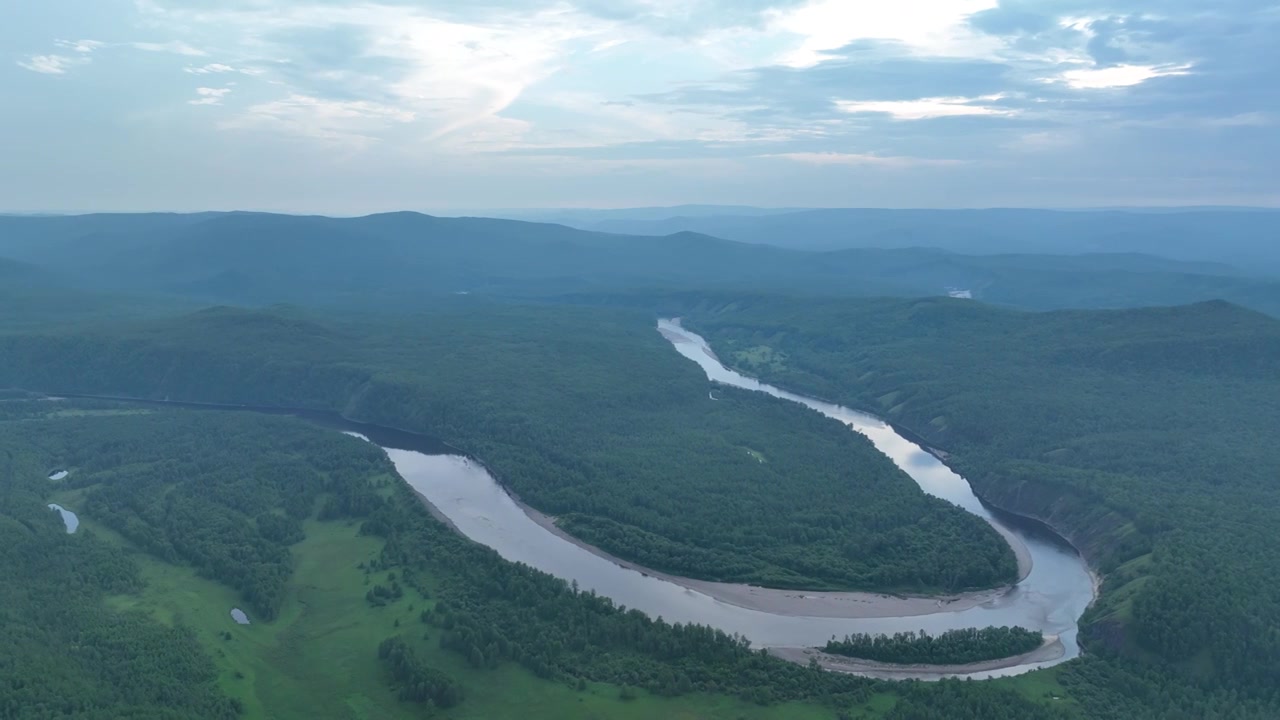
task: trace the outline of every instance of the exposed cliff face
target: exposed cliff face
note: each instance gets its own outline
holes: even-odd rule
[[[1149,540],[1139,533],[1128,518],[1108,508],[1101,498],[1083,494],[1038,472],[1035,464],[991,456],[949,429],[940,429],[931,419],[937,416],[937,410],[926,407],[913,409],[909,403],[890,410],[888,418],[905,437],[944,457],[946,462],[969,481],[978,496],[996,508],[1044,523],[1075,546],[1095,570],[1105,573],[1125,562],[1150,551]]]
[[[1134,531],[1128,520],[1102,506],[1092,499],[1083,498],[1069,490],[1037,483],[1033,480],[1003,478],[967,473],[977,495],[995,507],[1043,522],[1071,542],[1094,568],[1104,572],[1112,566],[1131,558],[1118,556],[1118,547],[1131,548]]]

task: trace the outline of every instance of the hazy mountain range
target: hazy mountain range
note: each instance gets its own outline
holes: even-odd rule
[[[545,218],[583,229],[634,235],[661,235],[691,231],[737,241],[808,250],[927,247],[977,254],[1006,253],[1145,253],[1186,260],[1225,262],[1268,272],[1280,272],[1280,211],[1262,208],[1146,208],[1098,210],[1037,210],[1015,209],[961,210],[815,209],[799,210],[693,206],[616,211],[577,210],[559,211]]]
[[[756,238],[747,242],[683,230],[661,235],[606,233],[553,224],[482,218],[441,218],[409,212],[355,218],[229,213],[0,217],[0,278],[52,287],[62,284],[107,291],[156,292],[206,301],[245,303],[304,302],[385,304],[453,293],[531,296],[638,289],[743,291],[834,296],[925,296],[961,292],[991,303],[1035,309],[1178,304],[1219,298],[1280,315],[1280,281],[1263,276],[1266,268],[1280,266],[1280,254],[1268,234],[1280,214],[1218,211],[1186,214],[1058,213],[1035,211],[811,211],[777,215],[600,221],[600,225],[658,230],[685,224]],[[1220,262],[1236,254],[1248,261],[1243,267]],[[829,249],[859,243],[885,246]],[[769,228],[788,228],[770,236]]]

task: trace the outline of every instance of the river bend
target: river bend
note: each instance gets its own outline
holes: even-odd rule
[[[756,647],[774,648],[782,656],[805,661],[804,649],[824,645],[829,638],[855,633],[889,633],[922,630],[935,634],[954,629],[1016,625],[1043,632],[1050,640],[1042,650],[1010,661],[969,668],[892,668],[831,664],[833,668],[879,677],[933,679],[946,676],[985,678],[1016,674],[1056,664],[1078,656],[1077,621],[1094,597],[1093,580],[1082,558],[1064,541],[1044,531],[1005,522],[982,504],[965,481],[932,455],[903,437],[887,424],[868,415],[780,390],[724,368],[700,337],[665,319],[659,329],[681,354],[699,364],[715,382],[758,391],[803,404],[862,433],[928,492],[984,518],[1008,539],[1018,555],[1025,576],[1015,587],[954,598],[898,598],[858,593],[805,593],[701,582],[637,568],[566,536],[547,518],[517,502],[477,460],[450,454],[428,454],[402,442],[399,447],[365,427],[350,429],[384,447],[402,477],[458,532],[499,552],[505,559],[521,562],[613,599],[620,604],[672,622],[705,624],[750,639]]]
[[[1082,558],[1061,538],[1033,525],[1007,522],[982,504],[965,481],[933,455],[900,435],[888,424],[866,414],[784,391],[723,367],[702,338],[680,326],[678,321],[662,320],[658,328],[680,354],[699,364],[713,382],[766,393],[807,406],[865,435],[926,491],[985,519],[1008,540],[1019,560],[1022,579],[1013,587],[946,598],[895,597],[866,593],[818,593],[707,582],[670,576],[622,561],[566,535],[548,518],[520,503],[493,478],[483,464],[427,437],[393,429],[344,420],[329,413],[278,408],[158,403],[298,415],[382,446],[404,480],[428,503],[434,513],[468,538],[492,548],[509,561],[523,563],[613,599],[618,604],[671,622],[701,624],[742,636],[787,658],[804,663],[831,638],[856,633],[889,633],[924,630],[932,634],[963,628],[1017,625],[1045,633],[1048,642],[1040,650],[1015,658],[963,667],[893,667],[832,658],[819,658],[829,669],[888,679],[988,678],[1012,675],[1051,666],[1078,656],[1077,622],[1095,596],[1094,580]]]

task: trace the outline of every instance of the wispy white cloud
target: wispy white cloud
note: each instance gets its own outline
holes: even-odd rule
[[[348,101],[332,100],[297,94],[292,94],[284,98],[251,106],[243,115],[225,122],[222,127],[229,129],[264,128],[275,129],[310,138],[363,145],[376,141],[381,132],[390,127],[413,122],[416,118],[415,112],[393,106],[367,101]]]
[[[242,72],[234,67],[219,63],[211,63],[201,66],[188,66],[184,68],[185,72],[193,74],[212,74],[231,73]]]
[[[1079,141],[1077,134],[1073,130],[1044,130],[1021,133],[1004,142],[1001,147],[1007,150],[1019,153],[1040,153],[1058,151],[1075,146]]]
[[[192,46],[182,41],[175,40],[166,42],[137,42],[129,43],[129,46],[142,51],[162,53],[168,53],[192,57],[199,57],[208,56],[207,52]]]
[[[1276,116],[1263,112],[1246,112],[1223,117],[1209,118],[1203,121],[1204,126],[1220,128],[1263,127],[1269,127],[1277,124]],[[1276,12],[1280,12],[1279,7]]]
[[[997,0],[896,0],[892,2],[862,2],[855,0],[810,0],[799,7],[771,11],[769,29],[799,36],[799,42],[779,58],[784,64],[795,67],[810,67],[837,56],[832,52],[861,40],[894,42],[915,53],[934,56],[980,56],[989,54],[999,44],[993,38],[985,37],[968,26],[967,19],[977,12],[997,7]]]
[[[181,41],[173,41],[161,43],[148,42],[110,43],[89,39],[71,40],[57,39],[52,42],[58,48],[75,53],[74,57],[58,54],[30,55],[26,60],[18,61],[18,65],[29,70],[46,74],[64,74],[73,67],[79,65],[86,65],[92,62],[91,56],[105,49],[126,47],[149,52],[168,53],[194,57],[208,54]],[[223,67],[215,64],[206,68]]]
[[[1123,88],[1135,86],[1155,78],[1186,75],[1193,69],[1193,64],[1159,65],[1137,65],[1123,64],[1108,67],[1096,68],[1083,68],[1064,71],[1052,80],[1064,83],[1071,88],[1081,90]]]
[[[955,97],[937,97],[912,100],[876,101],[859,101],[839,100],[835,102],[839,110],[851,114],[874,113],[888,115],[896,120],[922,120],[946,117],[969,116],[1012,116],[1019,113],[1015,109],[985,104],[1003,99],[1003,95],[998,94],[973,98]]]
[[[24,60],[17,61],[17,65],[25,69],[38,73],[56,75],[65,74],[70,68],[88,62],[84,59],[52,54],[48,55],[33,55]]]
[[[28,70],[44,74],[59,75],[65,74],[73,67],[92,63],[91,54],[107,45],[100,41],[86,39],[74,41],[59,39],[53,42],[59,48],[76,53],[73,57],[59,54],[32,55],[16,64]]]
[[[106,43],[94,40],[79,40],[75,41],[61,40],[56,40],[55,44],[59,47],[74,51],[75,52],[88,54],[93,52],[106,46]]]
[[[876,154],[842,153],[836,152],[792,152],[788,153],[765,154],[758,157],[783,159],[804,164],[823,166],[850,166],[892,168],[931,167],[940,167],[962,165],[964,161],[952,159],[925,158],[905,156],[887,156]]]
[[[191,105],[220,105],[225,97],[231,92],[231,88],[215,88],[201,87],[196,89],[197,99],[187,101]]]
[[[493,133],[498,117],[530,87],[552,75],[569,60],[571,48],[587,50],[617,38],[609,33],[614,24],[576,11],[566,4],[535,11],[492,13],[477,9],[467,20],[445,19],[460,13],[433,11],[410,5],[374,3],[346,7],[314,2],[278,6],[242,4],[223,9],[193,11],[172,2],[152,2],[151,19],[175,27],[217,28],[221,36],[241,38],[234,53],[249,64],[276,69],[269,80],[283,84],[286,92],[276,105],[264,104],[242,124],[252,126],[261,115],[289,118],[287,122],[268,122],[269,127],[332,140],[352,124],[333,121],[352,112],[365,118],[373,107],[392,111],[373,113],[379,117],[411,118],[416,128],[421,142],[431,143],[460,132]],[[317,48],[296,46],[298,36],[316,37],[324,33],[352,44],[348,53],[318,59]],[[370,128],[358,123],[351,136],[358,143],[367,139]],[[316,121],[307,124],[300,116],[314,112]]]

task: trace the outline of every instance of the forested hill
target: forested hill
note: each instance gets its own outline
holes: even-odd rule
[[[410,212],[356,218],[307,217],[250,213],[210,213],[193,215],[102,215],[55,217],[0,217],[0,254],[44,269],[69,285],[113,292],[157,293],[209,302],[264,304],[283,302],[401,309],[444,295],[464,293],[528,297],[637,288],[782,292],[814,296],[934,296],[960,289],[988,302],[1029,309],[1177,304],[1222,298],[1280,316],[1280,280],[1246,276],[1242,270],[1213,263],[1177,261],[1141,254],[975,256],[919,247],[808,252],[737,242],[690,232],[654,237],[605,234],[549,224],[478,218],[438,218]],[[16,274],[34,277],[35,268]]]
[[[625,286],[703,286],[799,288],[804,281],[837,292],[848,283],[844,273],[826,268],[818,256],[742,244],[688,233],[661,238],[637,238],[582,231],[556,225],[478,218],[438,218],[412,213],[396,213],[357,218],[305,217],[244,213],[197,216],[151,215],[0,219],[0,254],[63,270],[96,287],[142,289],[236,301],[321,301],[366,304],[459,293],[533,293]],[[863,291],[892,292],[901,288],[866,278]]]
[[[1029,314],[945,299],[816,303],[759,298],[719,305],[708,301],[691,320],[726,361],[789,388],[864,407],[919,432],[929,442],[952,453],[952,461],[992,502],[1046,519],[1075,540],[1106,575],[1101,600],[1086,617],[1083,634],[1090,652],[1119,655],[1145,668],[1167,664],[1166,688],[1193,681],[1276,703],[1274,678],[1280,674],[1280,547],[1272,537],[1280,519],[1280,450],[1273,438],[1280,421],[1280,321],[1219,301],[1184,307],[1097,312],[1075,311]]]

